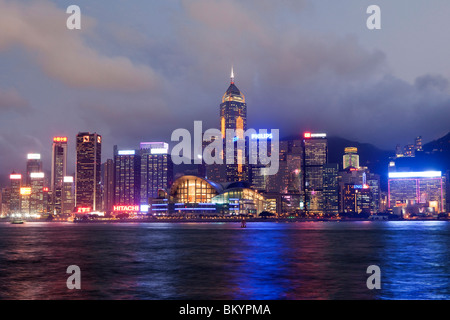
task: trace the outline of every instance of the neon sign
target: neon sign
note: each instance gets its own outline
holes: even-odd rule
[[[265,134],[260,133],[258,134],[253,134],[252,133],[251,138],[256,140],[256,139],[260,140],[265,139],[263,140],[268,139],[272,139],[272,133],[263,133]]]
[[[53,140],[53,142],[67,142],[68,140],[68,138],[66,137],[54,137]]]
[[[77,213],[89,213],[91,212],[91,208],[89,207],[78,207],[77,209]]]
[[[139,205],[114,205],[113,207],[113,211],[120,212],[128,212],[133,211],[131,212],[136,212],[140,211]]]
[[[327,136],[327,134],[325,133],[313,133],[308,132],[304,133],[304,138],[326,138]]]

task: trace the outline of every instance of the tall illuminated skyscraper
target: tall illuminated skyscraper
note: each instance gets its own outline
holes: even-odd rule
[[[141,155],[135,150],[119,150],[115,157],[115,193],[114,197],[115,199],[115,205],[123,205],[128,206],[140,204],[140,177]]]
[[[43,172],[32,172],[30,175],[30,185],[31,189],[30,202],[30,213],[35,214],[43,214],[46,210],[44,203],[44,180],[45,176]]]
[[[50,189],[52,192],[52,210],[54,214],[61,214],[62,189],[63,189],[64,178],[67,174],[67,147],[68,137],[54,137],[52,147],[52,159],[51,174]]]
[[[10,175],[10,190],[9,197],[10,195],[9,204],[9,214],[15,214],[20,213],[21,199],[20,191],[22,184],[22,175],[14,172]]]
[[[323,193],[322,208],[324,213],[328,214],[335,215],[339,213],[339,184],[338,180],[339,166],[338,164],[323,164]]]
[[[141,191],[140,200],[141,205],[149,205],[149,198],[158,198],[158,190],[162,190],[169,191],[173,181],[173,163],[169,151],[169,144],[162,142],[143,142],[140,144],[141,166],[140,193]]]
[[[243,130],[242,133],[237,133],[236,139],[244,139],[244,133],[247,129],[247,106],[245,101],[245,97],[242,93],[236,86],[234,82],[234,72],[232,68],[231,73],[231,83],[222,98],[222,102],[220,105],[220,125],[222,134],[224,141],[224,163],[226,158],[226,151],[225,144],[227,136],[226,135],[226,130],[229,129],[237,130],[239,129]],[[243,157],[246,158],[246,155],[242,153],[242,150],[237,150],[237,141],[234,142],[234,164],[226,164],[226,171],[227,181],[231,182],[236,181],[248,180],[248,164],[238,164],[238,159]]]
[[[114,201],[115,187],[115,168],[113,159],[107,159],[105,163],[103,163],[102,168],[102,178],[103,196],[102,200],[103,206],[104,211],[109,214],[113,212]]]
[[[102,136],[96,133],[80,132],[76,138],[76,204],[75,202],[76,207],[82,207],[89,208],[94,211],[101,210],[101,186],[100,182],[101,178],[101,156]]]
[[[61,214],[68,216],[69,215],[74,211],[75,204],[74,193],[74,180],[73,176],[64,176],[63,178],[63,182],[61,196]]]
[[[33,153],[29,153],[31,154],[27,154],[26,175],[26,180],[25,182],[27,186],[30,186],[31,182],[31,176],[30,178],[31,173],[42,172],[42,165],[41,154]]]
[[[305,132],[303,142],[303,205],[306,212],[317,213],[323,213],[323,167],[328,161],[328,147],[326,135],[325,133],[306,133]]]

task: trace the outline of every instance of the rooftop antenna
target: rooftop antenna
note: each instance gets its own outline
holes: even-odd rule
[[[234,84],[234,74],[233,65],[231,68],[231,84]]]

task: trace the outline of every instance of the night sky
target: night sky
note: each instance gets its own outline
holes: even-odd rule
[[[229,85],[230,68],[234,66],[236,86],[245,94],[248,107],[248,126],[257,129],[279,129],[282,137],[309,130],[369,143],[384,149],[394,149],[396,144],[413,143],[416,136],[422,135],[425,142],[441,137],[449,131],[450,107],[449,83],[450,73],[450,42],[448,38],[450,1],[374,0],[317,1],[299,0],[235,0],[139,1],[135,0],[57,1],[0,1],[0,178],[15,170],[24,173],[27,152],[42,152],[45,170],[50,170],[51,142],[53,135],[69,136],[69,174],[73,173],[75,154],[74,136],[81,131],[99,132],[103,137],[103,160],[112,157],[112,147],[116,144],[121,148],[137,148],[141,141],[170,141],[171,132],[178,128],[193,129],[193,120],[204,120],[204,128],[218,128],[221,97]],[[73,3],[79,5],[82,12],[82,30],[66,29],[66,8]],[[366,8],[372,4],[380,5],[382,13],[382,30],[368,30]]]

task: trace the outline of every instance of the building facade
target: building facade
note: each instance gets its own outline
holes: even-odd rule
[[[144,142],[140,144],[140,154],[141,158],[140,165],[140,205],[149,205],[149,198],[158,198],[158,190],[165,190],[167,193],[173,182],[173,163],[169,151],[169,145],[164,142]]]
[[[393,210],[398,207],[403,214],[411,214],[422,215],[442,213],[446,212],[446,181],[445,176],[439,171],[423,171],[419,172],[390,172],[388,182],[388,207]]]
[[[322,133],[305,133],[303,141],[303,207],[306,213],[318,214],[323,213],[322,205],[323,203],[323,167],[328,161],[328,146],[326,134]]]
[[[228,182],[243,181],[248,181],[248,161],[244,160],[248,157],[243,150],[239,150],[238,145],[240,139],[245,143],[244,133],[247,129],[247,107],[243,93],[237,88],[234,82],[234,73],[232,69],[231,76],[231,83],[222,98],[222,102],[220,105],[220,126],[222,135],[224,142],[224,162],[226,154],[233,154],[234,162],[226,164],[226,179]],[[226,132],[229,128],[236,131],[236,135],[232,137],[227,137]],[[231,144],[226,145],[227,138],[234,142],[232,147]],[[234,150],[227,150],[232,148]]]
[[[62,211],[62,195],[63,191],[64,177],[67,176],[67,149],[68,137],[53,137],[52,150],[51,175],[50,186],[50,190],[52,195],[52,199],[51,204],[53,214],[60,214]]]
[[[101,158],[102,136],[96,133],[80,132],[76,138],[76,175],[75,179],[76,189],[75,203],[76,207],[88,208],[93,211],[101,210]]]
[[[140,204],[140,189],[141,185],[140,181],[141,177],[141,156],[137,150],[119,150],[115,157],[115,185],[114,204],[128,206]]]

